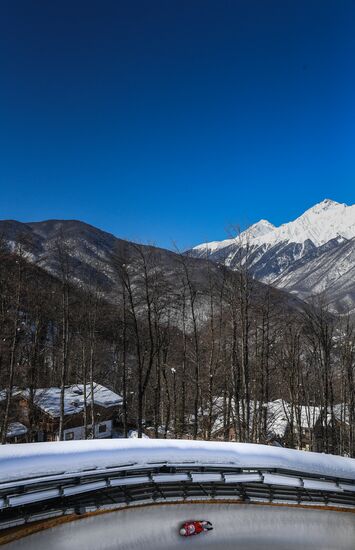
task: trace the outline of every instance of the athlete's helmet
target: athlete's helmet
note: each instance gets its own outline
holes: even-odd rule
[[[185,528],[181,528],[180,531],[180,535],[185,536],[186,534],[186,529]]]

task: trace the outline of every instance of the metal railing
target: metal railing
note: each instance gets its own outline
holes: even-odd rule
[[[132,464],[116,467],[85,471],[78,473],[66,473],[19,480],[0,484],[0,529],[61,515],[76,513],[80,514],[96,510],[112,509],[146,503],[208,499],[216,501],[230,499],[245,502],[278,503],[302,505],[316,505],[355,509],[355,480],[327,476],[326,477],[279,469],[240,468],[226,465],[205,465],[198,463],[173,464],[169,463],[151,463],[144,466]]]

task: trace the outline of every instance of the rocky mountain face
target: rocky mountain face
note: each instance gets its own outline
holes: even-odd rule
[[[195,247],[187,253],[194,257],[207,258],[236,270],[244,265],[256,279],[292,293],[303,300],[309,301],[318,296],[322,296],[334,313],[355,313],[355,205],[349,206],[326,199],[308,210],[296,220],[277,227],[263,219],[232,239],[207,243]]]

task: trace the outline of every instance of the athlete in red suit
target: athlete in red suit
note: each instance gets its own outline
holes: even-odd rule
[[[180,535],[185,536],[189,536],[196,535],[202,532],[212,530],[213,528],[211,522],[207,521],[192,521],[188,522],[185,522],[180,530]]]

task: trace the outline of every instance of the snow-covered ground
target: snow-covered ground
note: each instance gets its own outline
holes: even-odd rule
[[[355,459],[254,444],[197,441],[136,439],[99,440],[23,444],[2,446],[0,450],[0,483],[20,479],[76,472],[136,464],[144,466],[153,463],[165,463],[178,464],[190,462],[207,465],[215,464],[222,465],[232,465],[239,468],[256,468],[269,469],[274,468],[311,474],[355,480]]]
[[[139,508],[110,513],[81,520],[59,526],[30,536],[5,546],[10,550],[62,550],[66,549],[85,550],[169,550],[194,548],[230,550],[354,550],[355,532],[355,514],[348,512],[335,512],[323,510],[287,508],[287,507],[228,504],[195,504],[175,505],[174,504]],[[191,519],[207,519],[213,522],[214,530],[206,534],[188,538],[183,538],[178,535],[178,529],[181,523]]]

